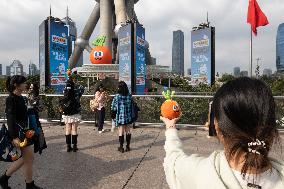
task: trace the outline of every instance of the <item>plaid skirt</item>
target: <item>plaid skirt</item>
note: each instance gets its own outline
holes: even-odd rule
[[[65,123],[65,124],[76,123],[81,121],[81,115],[79,114],[75,114],[73,115],[62,115],[62,118]]]

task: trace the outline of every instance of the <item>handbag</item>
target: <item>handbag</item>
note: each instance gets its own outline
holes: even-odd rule
[[[0,161],[8,162],[12,162],[17,160],[22,157],[21,151],[20,149],[15,147],[12,143],[12,140],[4,123],[3,123],[0,130]]]
[[[34,130],[35,134],[33,138],[34,146],[34,153],[40,152],[38,153],[41,154],[42,154],[42,151],[47,148],[46,142],[42,128],[40,123],[37,119],[35,114],[31,112],[29,112],[28,117],[28,129]]]
[[[72,111],[74,107],[72,107],[72,104],[74,104],[70,99],[64,98],[60,100],[59,105],[59,109],[60,113],[65,114],[71,113],[69,112]]]
[[[140,109],[137,104],[133,99],[132,101],[132,121],[135,121],[133,122],[137,121],[138,117],[138,116]]]
[[[99,104],[96,98],[91,100],[90,101],[90,108],[93,112],[94,111],[99,107]]]
[[[116,117],[117,111],[111,110],[111,117],[112,119],[116,119]]]
[[[29,113],[28,118],[28,125],[29,129],[33,130],[37,136],[40,134],[40,130],[38,126],[35,114]]]

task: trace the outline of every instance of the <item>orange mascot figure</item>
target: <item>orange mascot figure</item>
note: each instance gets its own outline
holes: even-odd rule
[[[111,52],[107,47],[103,46],[95,46],[97,47],[93,48],[90,54],[90,60],[92,64],[112,64],[112,56]]]
[[[165,92],[164,90],[163,95],[166,99],[166,101],[162,104],[161,109],[161,113],[162,117],[168,118],[170,120],[177,118],[181,115],[181,109],[179,105],[176,101],[172,100],[172,96],[173,97],[175,92],[173,91],[167,90],[167,92]]]

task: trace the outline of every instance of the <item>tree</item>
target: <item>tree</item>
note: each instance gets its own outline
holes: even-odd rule
[[[2,93],[6,92],[6,79],[4,78],[0,78],[0,92]]]
[[[224,83],[232,80],[236,78],[232,75],[226,73],[224,74],[223,74],[221,78],[220,77],[219,82],[223,82]]]

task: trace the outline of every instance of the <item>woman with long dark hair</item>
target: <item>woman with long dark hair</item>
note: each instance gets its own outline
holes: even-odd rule
[[[6,100],[6,109],[5,111],[6,115],[9,134],[13,140],[12,142],[14,146],[20,148],[20,144],[23,139],[19,134],[22,128],[29,128],[28,122],[28,118],[27,105],[25,100],[22,94],[26,89],[26,78],[23,76],[15,75],[7,78],[6,85],[7,91],[10,93]],[[9,178],[17,171],[22,167],[24,171],[25,180],[27,189],[41,189],[34,184],[33,177],[34,150],[32,149],[33,141],[29,139],[27,145],[21,148],[22,156],[21,158],[11,164],[4,174],[4,175],[0,177],[0,186],[4,189],[9,189],[8,182]]]
[[[66,139],[67,148],[67,152],[72,152],[70,151],[76,152],[78,151],[77,142],[78,135],[77,131],[78,125],[81,120],[81,116],[80,114],[81,110],[80,99],[82,95],[84,92],[83,87],[79,86],[76,86],[74,79],[76,82],[76,78],[72,75],[68,80],[66,84],[66,86],[64,90],[64,96],[62,100],[60,101],[61,111],[63,115],[62,117],[66,125],[65,135]],[[72,148],[71,144],[72,142],[73,146]]]
[[[36,124],[39,130],[38,136],[35,137],[34,144],[34,151],[35,153],[39,152],[39,154],[41,154],[43,149],[47,148],[43,133],[40,121],[39,120],[39,112],[42,111],[42,108],[40,104],[39,88],[37,83],[31,83],[28,90],[27,101],[28,99],[28,112],[29,116],[34,115],[35,117]]]
[[[128,87],[126,83],[122,81],[120,81],[118,85],[118,94],[116,94],[112,102],[111,110],[115,116],[115,124],[117,128],[118,126],[119,141],[120,145],[118,148],[118,152],[119,150],[122,154],[124,151],[124,134],[126,134],[126,140],[127,144],[126,147],[126,151],[130,151],[131,134],[131,130],[130,129],[133,122],[132,113],[132,107],[133,101],[132,97],[129,92]]]
[[[170,187],[175,189],[196,188],[202,189],[213,188],[223,189],[227,188],[234,189],[284,189],[284,163],[279,160],[273,159],[268,156],[273,144],[279,142],[279,135],[276,127],[275,110],[275,103],[271,91],[262,81],[248,78],[239,78],[223,85],[216,93],[213,100],[212,109],[217,136],[220,141],[224,146],[224,151],[215,151],[208,157],[204,157],[197,155],[186,155],[182,148],[182,144],[177,132],[175,124],[178,119],[171,120],[161,117],[165,124],[167,129],[165,146],[166,156],[164,160],[164,168],[167,181]]]

